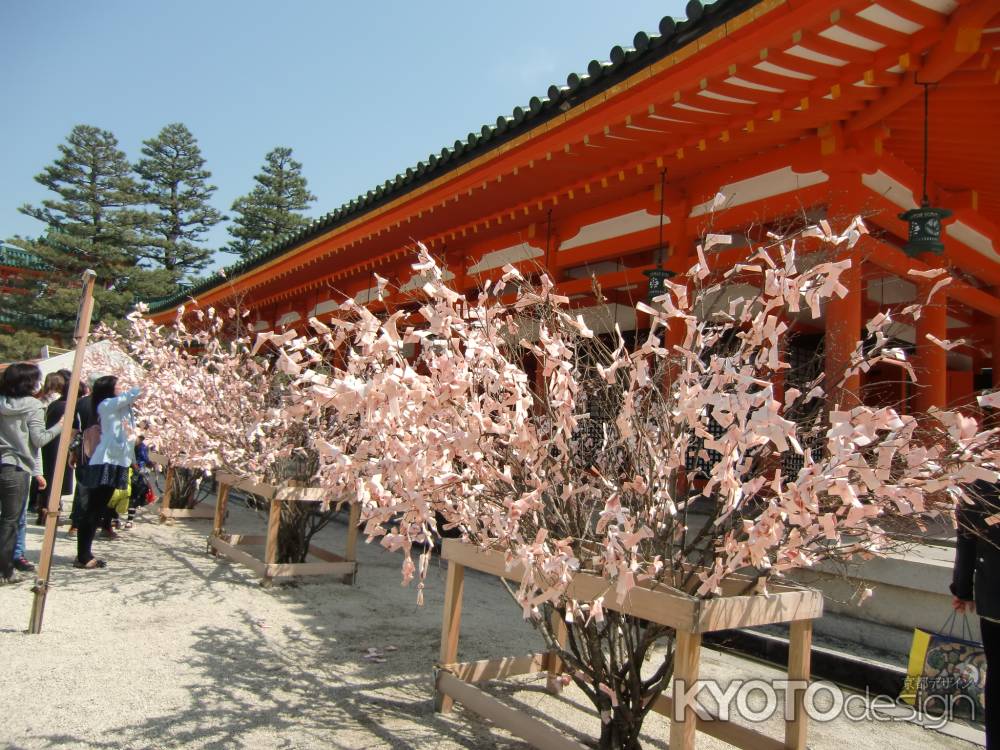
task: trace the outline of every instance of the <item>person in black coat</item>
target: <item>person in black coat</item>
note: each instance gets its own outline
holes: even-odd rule
[[[93,423],[92,410],[90,404],[89,390],[85,384],[81,381],[78,396],[74,425],[74,429],[81,433]],[[73,539],[76,534],[80,515],[86,506],[88,497],[88,490],[79,480],[79,476],[76,476],[75,486],[70,516],[70,528],[67,535]],[[79,471],[79,467],[75,466],[75,473]]]
[[[955,563],[951,588],[954,609],[960,613],[977,612],[980,618],[982,638],[987,664],[985,695],[985,726],[988,750],[1000,748],[1000,674],[992,675],[993,669],[1000,670],[1000,485],[979,480],[969,486],[966,491],[975,501],[973,505],[963,504],[957,510],[958,528]]]
[[[39,493],[37,525],[44,525],[49,493],[52,491],[52,480],[54,475],[58,450],[58,441],[54,440],[42,448],[43,474],[48,485],[47,489]],[[64,415],[67,402],[67,396],[65,388],[59,399],[50,403],[47,407],[45,423],[47,428],[59,422]],[[59,497],[73,493],[73,469],[68,467],[64,472],[62,489]]]

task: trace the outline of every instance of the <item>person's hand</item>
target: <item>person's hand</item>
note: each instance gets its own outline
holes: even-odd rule
[[[47,482],[43,476],[39,476],[35,478],[36,480],[37,486],[39,490],[45,490],[47,487]]]
[[[953,596],[952,603],[953,608],[956,612],[964,614],[969,613],[975,613],[975,602],[971,600],[965,600],[961,599],[956,596]]]

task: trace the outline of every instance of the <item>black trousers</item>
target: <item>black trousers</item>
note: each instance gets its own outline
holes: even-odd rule
[[[987,750],[1000,750],[1000,623],[980,617],[981,632],[987,664],[987,671],[985,691],[985,720],[986,746]]]
[[[29,473],[13,465],[0,465],[0,577],[8,578],[13,575],[13,557],[20,517],[28,498],[31,479]]]
[[[75,507],[77,531],[77,560],[84,564],[93,559],[92,544],[97,531],[103,521],[108,503],[114,491],[113,487],[96,487],[87,489],[81,488]]]
[[[80,518],[83,514],[83,510],[86,506],[86,494],[89,490],[77,479],[75,486],[69,519],[70,517],[71,528],[78,529]]]

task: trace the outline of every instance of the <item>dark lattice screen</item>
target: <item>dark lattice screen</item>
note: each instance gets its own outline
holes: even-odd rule
[[[707,476],[711,470],[722,458],[721,454],[714,450],[705,448],[705,438],[692,436],[685,459],[685,469],[690,472],[694,472]],[[709,413],[705,427],[714,439],[719,439],[727,432]]]
[[[823,369],[824,354],[822,337],[799,335],[790,340],[786,357],[791,369],[786,371],[785,388],[797,388],[805,394],[810,388],[810,384],[819,377]],[[784,416],[798,424],[798,436],[804,450],[810,450],[814,459],[820,459],[823,447],[822,443],[808,435],[813,426],[807,419],[806,412],[816,413],[815,403],[795,405]],[[804,457],[790,450],[782,454],[782,474],[787,479],[793,479],[804,466]]]

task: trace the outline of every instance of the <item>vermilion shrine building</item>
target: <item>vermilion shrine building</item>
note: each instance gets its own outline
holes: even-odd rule
[[[24,285],[25,280],[43,278],[51,269],[36,256],[18,247],[4,242],[0,242],[0,294],[9,295],[9,299],[16,300],[18,295],[28,294],[28,288]],[[63,339],[55,322],[41,315],[24,313],[15,308],[0,310],[0,332],[11,333],[21,330],[37,331],[61,344]]]
[[[711,255],[711,265],[722,268],[745,255],[742,238],[760,239],[768,229],[826,217],[841,223],[860,213],[873,232],[851,251],[850,295],[827,305],[821,321],[797,321],[802,342],[823,343],[828,374],[843,367],[861,333],[862,321],[883,307],[926,296],[926,281],[907,272],[944,267],[954,280],[900,339],[910,344],[923,387],[887,383],[922,407],[964,400],[990,377],[1000,383],[993,352],[1000,352],[1000,83],[1000,2],[994,0],[724,0],[705,6],[694,0],[684,21],[663,20],[658,35],[637,34],[632,49],[612,48],[609,62],[592,61],[586,71],[449,146],[250,259],[153,307],[154,318],[166,322],[188,297],[214,306],[236,298],[252,309],[257,329],[295,325],[331,310],[348,295],[363,303],[373,298],[373,272],[399,285],[398,304],[424,283],[412,273],[414,239],[448,262],[450,285],[471,292],[511,262],[529,272],[545,266],[564,294],[592,306],[595,276],[609,304],[588,311],[594,323],[609,319],[625,330],[647,326],[632,306],[646,294],[646,271],[655,268],[662,241],[665,269],[683,273],[692,263],[695,244],[706,232],[733,233],[737,246]],[[941,233],[943,254],[906,252],[909,226],[898,214],[921,205],[924,170],[924,82],[929,88],[927,196],[931,205],[951,210]],[[926,337],[967,339],[975,343],[947,352]],[[726,197],[721,209],[710,210],[718,191]],[[869,372],[869,385],[883,376]]]

